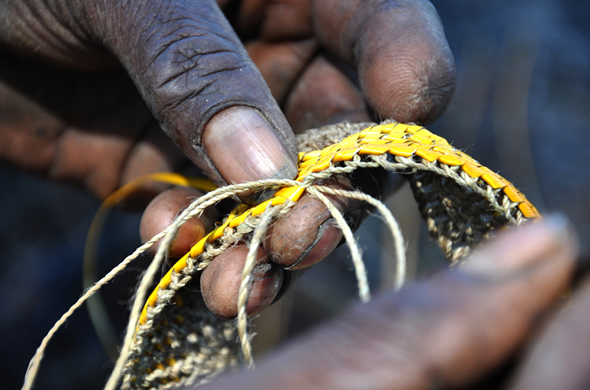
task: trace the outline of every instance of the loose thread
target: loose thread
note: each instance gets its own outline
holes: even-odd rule
[[[43,357],[46,347],[51,339],[57,331],[75,311],[83,305],[85,301],[100,289],[104,285],[113,279],[119,273],[126,268],[127,265],[148,249],[165,235],[167,231],[163,231],[155,236],[150,240],[136,249],[132,254],[125,259],[91,287],[66,311],[47,333],[29,364],[22,389],[27,390],[31,389],[37,374],[39,366]]]
[[[329,199],[318,190],[315,185],[306,189],[310,194],[320,200],[328,209],[342,231],[351,252],[351,255],[356,275],[359,292],[359,297],[361,301],[367,303],[370,299],[370,291],[368,283],[366,269],[362,257],[361,251],[355,239],[352,231],[346,222],[342,214]]]
[[[399,224],[389,209],[379,200],[365,193],[357,191],[351,191],[334,189],[329,187],[321,186],[315,186],[319,191],[340,197],[356,199],[363,201],[375,207],[380,214],[385,218],[385,223],[388,227],[391,233],[394,244],[394,249],[396,257],[396,276],[394,282],[394,287],[396,291],[402,288],[405,282],[407,267],[407,263],[403,236]]]
[[[256,264],[258,249],[269,226],[274,217],[282,206],[277,206],[269,208],[262,214],[258,224],[254,231],[242,273],[239,290],[237,307],[238,309],[237,324],[244,360],[249,369],[254,369],[254,364],[252,354],[251,341],[248,332],[247,303],[252,287],[252,272]]]

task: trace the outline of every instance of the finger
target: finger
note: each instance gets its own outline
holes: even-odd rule
[[[67,8],[51,2],[32,12],[29,6],[8,7],[9,16],[22,21],[17,37],[8,43],[14,49],[32,52],[34,45],[43,46],[38,55],[50,56],[48,46],[71,54],[66,60],[60,56],[51,59],[69,64],[78,60],[76,53],[104,47],[119,60],[134,81],[143,98],[162,127],[189,158],[203,169],[209,177],[218,183],[228,183],[270,178],[293,178],[297,172],[295,161],[296,153],[294,139],[289,126],[260,74],[248,56],[240,41],[213,0],[186,2],[162,2],[157,0],[137,2],[131,8],[128,3],[77,0],[69,3]],[[10,37],[9,30],[2,35]]]
[[[237,317],[238,293],[243,269],[249,249],[246,244],[238,244],[219,255],[203,271],[200,282],[203,298],[206,305],[212,313],[221,318],[226,319]],[[260,248],[258,252],[257,263],[253,271],[253,285],[247,303],[246,310],[249,316],[258,313],[271,304],[279,292],[283,281],[283,270],[270,262],[264,250]]]
[[[266,359],[253,374],[237,375],[219,381],[209,388],[233,388],[239,383],[240,389],[294,389],[298,388],[321,389],[328,388],[351,389],[365,388],[378,389],[423,389],[453,387],[469,383],[499,363],[516,349],[534,325],[536,318],[559,298],[572,272],[576,249],[570,231],[562,218],[548,218],[547,222],[533,225],[500,238],[471,258],[463,269],[443,272],[424,282],[409,287],[397,294],[388,293],[365,305],[359,305],[343,315]]]
[[[145,242],[171,225],[178,215],[194,200],[203,195],[200,191],[190,188],[177,187],[163,192],[152,200],[145,210],[140,223],[140,235],[142,242]],[[215,209],[210,207],[206,209],[199,218],[192,218],[180,227],[176,236],[171,244],[167,254],[170,259],[177,259],[183,256],[190,250],[192,246],[205,236],[207,232],[211,230],[216,217]],[[159,245],[159,242],[150,248],[150,253],[155,254]]]
[[[359,89],[345,74],[345,70],[336,66],[335,62],[320,54],[313,61],[305,70],[294,86],[285,107],[285,113],[289,122],[296,133],[312,128],[316,128],[324,125],[346,121],[357,122],[365,122],[370,120],[365,101]]]
[[[255,37],[266,42],[279,42],[303,40],[310,38],[313,34],[309,0],[286,0],[278,1],[244,0],[239,3],[220,0],[218,3],[237,32],[245,40]]]
[[[286,217],[279,220],[274,226],[270,228],[268,237],[265,243],[265,247],[272,256],[273,262],[291,270],[306,268],[321,261],[335,249],[342,239],[342,232],[324,204],[310,196],[306,195],[301,198]],[[340,204],[338,208],[343,209]]]
[[[141,24],[130,32],[126,26],[126,36],[134,36],[133,40],[116,42],[112,48],[136,82],[140,91],[164,129],[175,141],[187,156],[203,169],[208,176],[218,183],[234,183],[271,178],[293,178],[297,173],[293,135],[284,117],[259,72],[249,58],[242,44],[213,1],[182,2],[182,6],[171,4],[165,9],[151,7],[144,10],[161,19],[157,29],[142,20],[134,20],[138,12],[122,14],[125,24]],[[140,41],[141,51],[133,50],[127,44]]]
[[[321,54],[310,64],[296,84],[286,104],[286,111],[288,119],[297,132],[331,123],[347,120],[358,122],[368,121],[370,117],[361,93],[337,66]],[[291,270],[306,268],[319,262],[332,252],[341,241],[342,232],[324,204],[317,199],[310,196],[304,196],[293,208],[290,212],[276,222],[271,228],[265,246],[273,261]],[[323,184],[334,188],[348,190],[360,189],[364,192],[374,196],[380,195],[383,176],[380,172],[368,174],[357,173],[350,177],[341,177],[330,180]],[[355,229],[366,216],[366,205],[358,200],[331,198],[337,208],[348,217],[351,226]]]
[[[515,381],[511,389],[558,389],[569,390],[590,388],[590,378],[588,374],[590,367],[590,351],[587,346],[590,345],[590,331],[588,313],[590,313],[590,284],[587,280],[582,290],[576,293],[570,306],[556,318],[530,352]]]
[[[402,122],[417,122],[425,124],[433,121],[444,111],[454,91],[456,79],[454,61],[444,34],[442,24],[436,11],[429,1],[421,0],[392,0],[386,1],[330,0],[326,1],[314,1],[312,13],[316,32],[321,42],[341,58],[346,60],[358,70],[362,89],[370,105],[382,117],[395,119]]]
[[[308,40],[270,43],[261,41],[252,42],[246,45],[247,51],[264,78],[274,98],[279,104],[283,104],[286,97],[296,80],[300,75],[305,67],[311,60],[317,49],[317,42],[313,39],[306,39]]]

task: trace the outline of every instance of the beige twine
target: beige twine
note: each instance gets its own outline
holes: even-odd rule
[[[391,231],[393,232],[394,242],[401,241],[395,246],[400,254],[398,258],[398,269],[405,273],[405,256],[403,252],[403,241],[399,227],[391,214],[383,204],[375,199],[365,194],[358,192],[334,190],[323,186],[309,186],[311,182],[302,183],[290,181],[289,185],[301,185],[307,188],[307,192],[324,203],[341,229],[351,252],[354,267],[358,282],[360,300],[366,302],[370,299],[370,295],[366,272],[361,252],[350,228],[345,221],[343,216],[330,200],[320,192],[324,192],[367,201],[369,204],[376,205],[380,212],[382,212]],[[246,261],[242,275],[238,297],[238,310],[237,325],[244,358],[247,366],[251,368],[254,366],[251,350],[251,337],[248,333],[248,319],[246,309],[247,300],[252,286],[251,273],[256,261],[256,254],[266,231],[271,222],[275,219],[285,214],[291,206],[292,202],[270,208],[262,216],[255,227]],[[151,282],[146,280],[148,276],[146,273],[138,290],[130,318],[127,335],[119,358],[105,389],[109,390],[114,389],[120,378],[124,364],[128,357],[133,339],[133,331],[137,322]],[[226,197],[231,196],[254,189],[254,186],[259,186],[260,182],[239,185],[244,189],[230,188],[235,186],[223,187],[226,191]],[[183,220],[182,216],[173,224],[169,234],[173,234],[190,216],[189,211],[189,217]],[[163,260],[155,258],[150,267],[158,268]],[[402,286],[404,275],[399,275],[396,285]],[[214,198],[205,204],[215,203],[221,199]],[[163,256],[165,250],[155,256]],[[160,248],[166,248],[165,242]],[[266,181],[269,184],[277,181]],[[135,304],[139,301],[138,310]],[[203,204],[202,209],[206,208]]]
[[[287,206],[274,207],[262,214],[260,221],[253,234],[241,277],[241,282],[239,288],[237,307],[238,311],[237,324],[244,360],[248,368],[253,369],[254,365],[252,356],[251,339],[253,335],[249,337],[248,330],[247,303],[252,287],[252,272],[256,264],[257,252],[266,231],[274,217],[279,211],[290,208],[288,204]]]

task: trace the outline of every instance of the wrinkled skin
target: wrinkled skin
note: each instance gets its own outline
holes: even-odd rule
[[[7,0],[0,3],[0,154],[4,160],[55,179],[76,183],[104,198],[120,184],[147,172],[181,169],[190,161],[219,183],[290,175],[294,156],[293,131],[341,120],[366,120],[369,116],[366,103],[380,116],[426,124],[443,112],[454,87],[454,66],[434,9],[425,1],[358,2],[354,1],[290,2],[257,5],[258,1],[221,3],[245,48],[214,4],[204,1],[152,2]],[[256,372],[236,374],[211,384],[210,388],[270,389],[309,388],[482,388],[478,380],[526,346],[508,389],[588,389],[590,327],[586,325],[590,302],[590,284],[584,283],[565,312],[555,306],[574,269],[575,241],[561,222],[549,219],[504,237],[480,251],[466,268],[442,273],[397,293],[385,293],[367,305],[358,306],[261,362]],[[324,209],[311,199],[302,199],[298,210],[278,223],[259,257],[287,267],[305,267],[319,260],[339,239],[338,232],[331,230]],[[186,204],[187,195],[174,191],[161,196],[145,217],[145,224],[162,226]],[[235,275],[225,267],[210,268],[209,305],[224,315],[232,296],[215,301],[215,290],[230,285]],[[289,225],[308,232],[298,244],[300,253],[284,243]],[[250,310],[255,312],[268,303],[275,292],[261,289]],[[279,266],[261,266],[256,277],[265,282]],[[246,134],[252,134],[268,148],[256,149]],[[191,237],[202,235],[201,222],[194,222]],[[180,154],[159,129],[163,128],[185,155]],[[244,259],[240,248],[225,259]],[[340,201],[343,212],[353,210],[355,205]],[[232,147],[251,151],[246,155],[231,153]],[[252,155],[269,164],[249,164]],[[358,83],[351,81],[352,68],[359,72]],[[255,112],[226,107],[255,107]],[[350,186],[351,181],[330,185]]]
[[[202,389],[352,389],[395,389],[399,390],[440,389],[547,389],[582,390],[590,387],[590,351],[587,347],[590,339],[587,314],[590,309],[590,277],[574,295],[571,305],[563,310],[563,296],[574,269],[577,250],[576,237],[564,218],[557,216],[504,235],[482,248],[461,268],[443,271],[427,280],[407,286],[398,293],[386,292],[367,304],[357,304],[337,318],[306,334],[258,363],[255,371],[238,373],[223,377]]]
[[[214,1],[10,0],[0,2],[0,156],[6,161],[52,178],[80,185],[103,198],[122,184],[146,172],[183,170],[195,164],[218,185],[267,178],[292,178],[296,174],[294,132],[342,120],[367,121],[373,116],[427,124],[437,118],[447,106],[455,87],[454,63],[436,11],[427,0],[371,1],[350,0],[284,1]],[[305,268],[323,259],[340,241],[341,234],[317,200],[305,199],[273,229],[261,255],[262,278],[272,282],[255,284],[253,295],[260,299],[250,304],[252,314],[273,301],[283,279],[283,268]],[[235,317],[236,277],[239,267],[222,266],[244,258],[239,247],[224,254],[203,273],[201,286],[209,308],[221,317]],[[168,193],[145,212],[142,237],[147,240],[154,232],[148,225],[165,226],[187,203],[186,193]],[[184,229],[172,252],[182,253],[202,235],[202,229]],[[359,209],[357,202],[339,200],[338,205],[345,214]],[[337,187],[354,188],[360,185],[346,177]],[[288,235],[289,227],[295,227],[301,236]],[[257,194],[249,194],[244,198],[252,202]],[[235,291],[226,295],[215,291]],[[380,193],[372,187],[367,192]],[[264,266],[270,262],[281,266]]]

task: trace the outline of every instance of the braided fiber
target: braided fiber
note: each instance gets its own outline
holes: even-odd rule
[[[309,131],[299,137],[299,174],[295,180],[269,180],[230,186],[218,189],[195,201],[166,232],[167,241],[184,222],[219,200],[247,190],[270,188],[279,189],[274,198],[249,209],[241,207],[179,260],[161,280],[144,305],[143,311],[132,310],[128,333],[118,362],[106,388],[113,389],[122,378],[122,389],[164,389],[200,384],[211,380],[216,374],[243,364],[253,366],[245,307],[251,286],[250,274],[256,251],[268,226],[287,212],[304,192],[324,202],[341,227],[352,254],[362,301],[368,300],[370,294],[360,250],[342,216],[325,194],[364,200],[382,213],[395,241],[398,265],[396,288],[402,287],[405,270],[403,244],[397,223],[381,202],[361,192],[337,190],[318,185],[319,181],[338,175],[351,173],[360,168],[380,169],[401,174],[409,181],[432,238],[437,241],[451,264],[457,265],[474,246],[505,226],[516,225],[541,217],[536,209],[506,180],[422,127],[391,122],[378,125],[370,123],[354,124],[346,123]],[[237,321],[223,321],[216,318],[205,308],[200,294],[189,288],[192,278],[225,250],[240,241],[250,242],[250,250],[240,286]],[[147,280],[138,291],[138,305],[147,285]]]
[[[410,183],[432,237],[437,241],[451,263],[456,264],[480,241],[489,237],[496,229],[508,225],[518,225],[529,219],[539,217],[538,212],[510,183],[463,153],[453,148],[443,139],[418,126],[404,125],[393,122],[380,125],[368,124],[341,124],[322,129],[308,131],[299,141],[300,147],[298,185],[281,189],[274,198],[239,215],[230,217],[220,228],[195,246],[187,258],[196,264],[211,259],[211,247],[218,252],[227,246],[223,243],[236,238],[243,239],[264,222],[264,228],[281,213],[284,204],[296,202],[304,191],[328,204],[335,218],[342,217],[321,192],[329,192],[328,188],[311,186],[315,182],[339,174],[346,174],[360,168],[382,168],[388,171],[403,173]],[[146,360],[153,365],[166,367],[161,358],[155,359],[144,346],[136,343],[133,354],[127,365],[124,388],[145,387],[158,388],[160,384],[152,380],[151,372],[145,370]],[[154,326],[154,322],[166,319],[168,315],[155,316],[164,310],[170,299],[165,293],[172,290],[164,282],[154,291],[155,299],[148,300],[135,335],[141,343]],[[245,269],[240,296],[239,318],[237,322],[246,363],[252,365],[245,307],[248,291],[250,269]],[[362,300],[368,300],[369,291],[359,250],[354,241],[345,234],[352,251]],[[252,245],[250,252],[254,254],[265,229],[256,229],[256,246]],[[198,382],[199,374],[190,379],[166,378],[185,384]],[[184,272],[183,261],[173,268]],[[345,196],[344,192],[333,191],[332,194]],[[340,226],[349,231],[342,219]],[[366,194],[360,193],[352,196],[359,198]],[[220,365],[224,359],[217,359]],[[151,319],[142,323],[143,318]]]

